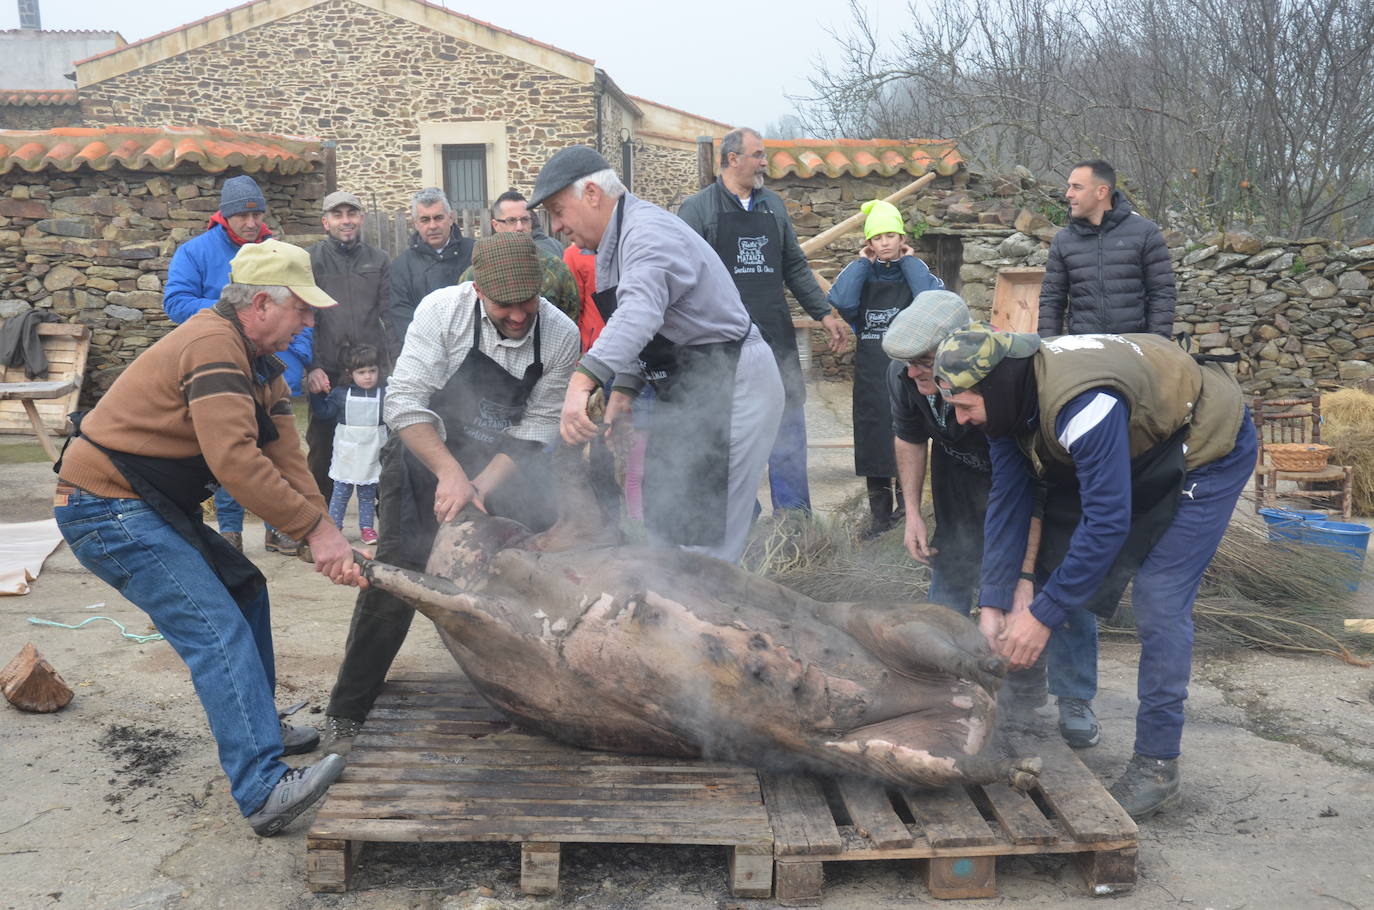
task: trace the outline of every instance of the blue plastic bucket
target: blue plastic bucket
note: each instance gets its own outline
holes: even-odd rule
[[[1260,508],[1259,513],[1266,523],[1270,540],[1302,541],[1301,529],[1305,522],[1323,520],[1327,519],[1327,513],[1321,511],[1305,510],[1294,510],[1278,508]]]
[[[1352,591],[1357,590],[1367,550],[1371,529],[1365,525],[1323,520],[1305,520],[1298,527],[1298,541],[1304,544],[1330,548],[1349,555],[1352,559],[1346,586]]]

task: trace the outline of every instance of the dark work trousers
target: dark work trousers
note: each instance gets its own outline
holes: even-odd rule
[[[319,418],[312,412],[309,416],[306,437],[308,468],[315,480],[325,501],[329,502],[332,496],[333,482],[329,475],[331,463],[336,421]]]
[[[380,691],[392,662],[404,642],[414,615],[414,609],[399,599],[376,588],[370,588],[358,594],[349,632],[345,652],[327,710],[328,715],[363,721]],[[400,526],[402,472],[384,470],[380,476],[378,494],[378,525],[381,537],[376,553],[378,561],[406,569],[423,570],[424,563],[406,562],[400,555],[405,535]],[[367,647],[354,646],[365,642]]]

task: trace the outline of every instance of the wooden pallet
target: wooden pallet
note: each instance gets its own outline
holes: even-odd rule
[[[826,780],[804,775],[762,774],[763,791],[774,833],[776,898],[786,906],[818,905],[823,891],[823,862],[906,859],[924,860],[925,885],[933,898],[996,897],[996,857],[1009,855],[1071,853],[1085,875],[1090,894],[1107,894],[1131,888],[1136,880],[1137,827],[1091,773],[1057,737],[1014,742],[1020,753],[1040,755],[1045,762],[1038,787],[1028,795],[1002,785],[954,787],[941,791],[897,791],[868,781]]]
[[[773,841],[755,770],[732,765],[595,752],[574,748],[516,731],[510,721],[477,696],[465,678],[453,675],[420,675],[388,682],[355,742],[342,776],[331,788],[307,836],[307,882],[313,892],[346,892],[364,842],[504,842],[521,844],[521,890],[529,894],[551,894],[558,888],[561,843],[640,843],[722,845],[730,848],[729,887],[737,897],[768,897],[772,889]]]

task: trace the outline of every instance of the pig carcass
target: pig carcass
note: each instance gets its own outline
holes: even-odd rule
[[[940,787],[955,782],[1005,782],[1024,790],[1035,782],[1040,759],[979,754],[990,737],[1005,662],[991,653],[975,625],[945,608],[922,603],[821,603],[732,565],[682,550],[624,546],[547,553],[519,524],[469,511],[441,528],[424,574],[362,560],[368,581],[402,598],[435,622],[444,642],[480,693],[523,727],[571,744],[599,750],[738,761],[762,767],[875,778],[906,786]]]

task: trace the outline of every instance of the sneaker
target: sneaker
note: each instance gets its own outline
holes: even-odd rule
[[[316,764],[300,768],[288,769],[275,786],[264,804],[246,818],[258,836],[269,837],[278,833],[306,809],[324,795],[328,787],[338,778],[344,767],[344,759],[337,755],[328,755]]]
[[[360,532],[361,541],[365,544],[372,545],[378,542],[378,535],[374,529],[370,528],[362,528]]]
[[[317,747],[320,741],[319,733],[312,727],[306,726],[295,726],[281,720],[280,726],[283,745],[283,755],[293,755],[309,753]]]
[[[264,548],[269,552],[275,552],[281,555],[290,557],[298,555],[300,543],[273,528],[265,528]]]
[[[226,531],[221,533],[221,537],[241,553],[243,552],[243,538],[241,532]]]
[[[1109,793],[1133,819],[1142,820],[1162,810],[1176,805],[1181,799],[1181,786],[1177,759],[1156,759],[1134,754],[1120,778],[1109,789]]]
[[[332,753],[342,755],[348,754],[351,749],[353,738],[359,733],[362,726],[361,722],[348,718],[331,715],[327,717],[323,741],[325,750]]]
[[[1100,731],[1090,700],[1060,697],[1058,701],[1060,735],[1071,748],[1082,749],[1093,747],[1100,742]]]

